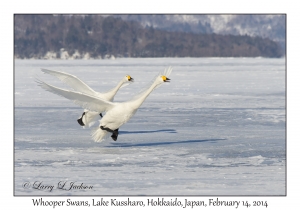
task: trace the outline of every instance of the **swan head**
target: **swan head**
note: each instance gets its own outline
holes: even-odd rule
[[[170,82],[170,79],[163,75],[162,74],[161,78],[163,82]]]
[[[170,82],[170,79],[168,78],[170,75],[172,71],[172,67],[168,67],[170,68],[166,68],[162,73],[161,71],[159,78],[161,79],[159,80],[163,82],[160,83]]]
[[[169,83],[170,81],[170,79],[164,75],[159,75],[156,79],[154,83],[157,87],[163,84],[164,83]]]
[[[134,80],[130,75],[126,75],[125,77],[125,81],[128,82],[134,82]]]

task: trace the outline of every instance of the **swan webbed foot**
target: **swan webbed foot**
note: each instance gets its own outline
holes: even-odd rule
[[[84,126],[85,126],[85,125],[82,120],[82,119],[85,114],[85,112],[83,112],[82,117],[78,119],[77,118],[77,123],[78,121],[79,125]]]
[[[98,114],[101,116],[102,119],[103,117],[102,113]]]
[[[117,141],[117,135],[113,134],[112,136],[111,134],[111,138],[115,141]]]
[[[114,141],[117,141],[117,138],[119,133],[118,130],[120,129],[115,129],[117,130],[114,130],[113,134],[111,136]]]

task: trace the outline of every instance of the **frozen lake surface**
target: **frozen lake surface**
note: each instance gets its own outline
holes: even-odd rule
[[[241,58],[147,58],[139,59],[49,61],[37,60],[15,60],[15,132],[14,137],[15,155],[15,195],[286,195],[286,144],[285,133],[286,129],[285,100],[285,59]],[[66,99],[45,91],[33,81],[36,76],[48,83],[62,88],[71,89],[56,78],[42,73],[40,68],[63,71],[77,76],[95,90],[101,92],[107,91],[116,85],[122,77],[128,74],[135,78],[135,83],[120,90],[116,96],[114,101],[123,101],[128,100],[153,78],[158,72],[169,66],[173,66],[170,84],[164,84],[152,92],[132,119],[120,129],[120,133],[116,143],[111,139],[98,143],[93,142],[90,135],[92,129],[81,129],[76,120],[82,113],[82,109]],[[66,187],[72,182],[94,187],[91,189],[76,189],[66,190],[56,189],[59,182],[66,183]],[[54,189],[50,192],[49,188],[38,190],[33,188],[34,183],[41,188],[54,185]]]

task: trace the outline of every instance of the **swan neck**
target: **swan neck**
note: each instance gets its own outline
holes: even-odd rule
[[[154,84],[151,85],[150,88],[149,88],[145,91],[143,95],[142,95],[137,99],[134,101],[134,108],[137,109],[138,109],[149,95],[154,89],[154,88],[158,85],[154,83]]]
[[[109,93],[109,99],[107,99],[111,101],[114,97],[119,89],[120,89],[123,84],[123,80],[121,80],[117,85],[117,86],[110,90]]]

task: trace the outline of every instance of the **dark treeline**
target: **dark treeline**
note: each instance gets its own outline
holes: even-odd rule
[[[96,58],[101,56],[112,55],[119,57],[256,57],[260,56],[265,57],[282,57],[283,53],[279,45],[275,42],[265,38],[245,36],[222,35],[212,34],[196,34],[190,33],[165,31],[151,28],[143,28],[138,22],[126,22],[119,18],[115,18],[111,16],[91,15],[14,15],[14,49],[15,57],[20,58],[42,58],[48,51],[57,53],[57,57],[60,58],[60,52],[62,48],[71,55],[77,51],[81,54],[88,53],[92,57]]]

